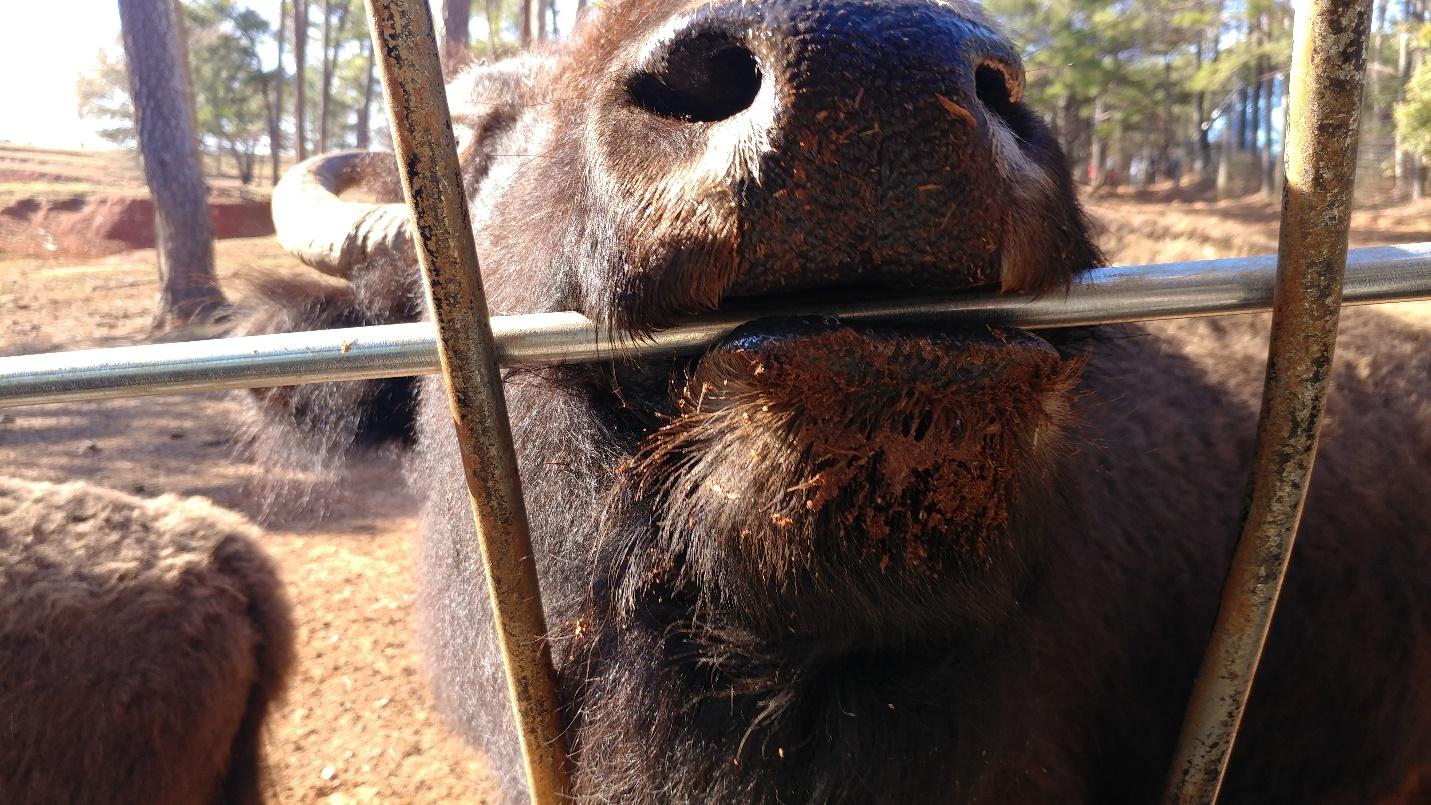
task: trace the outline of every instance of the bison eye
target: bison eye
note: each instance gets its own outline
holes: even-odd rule
[[[757,60],[749,50],[722,34],[709,32],[676,38],[653,63],[638,72],[628,81],[627,90],[633,102],[642,109],[663,117],[690,122],[715,122],[733,117],[751,106],[761,86],[762,77]]]

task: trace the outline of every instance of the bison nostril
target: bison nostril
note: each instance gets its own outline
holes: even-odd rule
[[[1021,99],[1023,86],[1022,76],[1012,67],[999,63],[986,61],[977,67],[975,73],[975,92],[978,99],[989,112],[1005,120],[1009,119],[1016,103]]]
[[[720,33],[705,33],[678,39],[658,56],[658,61],[637,72],[628,82],[627,90],[634,103],[641,108],[664,117],[691,122],[714,122],[733,117],[751,106],[761,86],[762,77],[756,57],[747,49]]]

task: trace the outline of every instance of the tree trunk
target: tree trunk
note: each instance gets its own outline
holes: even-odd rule
[[[207,188],[203,178],[182,57],[181,30],[176,7],[172,0],[119,0],[121,26],[142,163],[154,204],[161,290],[153,326],[157,330],[214,315],[226,306],[214,269],[212,227],[207,204]]]
[[[252,181],[254,169],[254,154],[252,150],[244,150],[247,148],[251,149],[252,144],[245,146],[235,143],[231,147],[238,177],[242,185],[248,185]]]
[[[1220,201],[1231,197],[1231,161],[1234,144],[1228,131],[1224,130],[1218,150],[1218,158],[1216,178],[1216,198]]]
[[[469,25],[471,16],[471,0],[442,0],[442,43],[441,60],[444,76],[449,78],[469,62],[471,58],[471,42]]]
[[[1425,196],[1425,161],[1416,155],[1411,155],[1408,160],[1409,174],[1409,193],[1411,201],[1421,201]],[[1421,60],[1419,52],[1415,61],[1418,67]]]
[[[1408,155],[1408,178],[1410,197],[1414,202],[1424,199],[1425,188],[1424,161],[1416,155]],[[1402,94],[1404,98],[1404,82],[1421,67],[1424,55],[1418,43],[1413,43],[1408,66],[1403,75]],[[1425,1],[1421,2],[1408,2],[1408,18],[1419,25],[1425,18]]]
[[[546,0],[547,8],[547,12],[550,17],[550,23],[549,30],[551,38],[559,38],[561,34],[558,25],[558,12],[556,0]]]
[[[272,182],[275,184],[279,181],[281,170],[282,134],[283,86],[284,81],[283,58],[287,26],[287,0],[280,0],[280,20],[277,35],[277,60],[273,80],[273,113],[270,122],[269,142],[270,142]]]
[[[1104,114],[1104,102],[1102,93],[1094,100],[1093,123],[1091,139],[1088,177],[1092,188],[1101,188],[1105,181],[1104,168],[1106,159],[1105,154],[1104,138],[1098,134],[1098,126]]]
[[[322,40],[320,55],[319,131],[316,151],[321,154],[328,150],[327,142],[330,92],[330,80],[332,68],[329,56],[331,40],[332,0],[324,0],[323,5]]]
[[[320,110],[320,126],[318,151],[321,153],[329,150],[329,137],[332,100],[332,87],[338,53],[341,46],[341,38],[350,5],[350,0],[341,0],[341,4],[337,6],[336,26],[333,21],[333,0],[325,0],[324,9],[324,16]]]
[[[1059,132],[1062,139],[1062,147],[1066,155],[1072,160],[1074,149],[1075,129],[1073,111],[1074,103],[1072,95],[1068,94],[1063,97],[1058,110],[1059,120]]]
[[[499,0],[485,0],[485,15],[487,23],[488,51],[489,60],[496,60],[498,51],[498,31],[501,24],[500,4]]]
[[[1368,60],[1372,67],[1368,77],[1369,81],[1368,94],[1373,100],[1373,120],[1379,120],[1383,119],[1381,107],[1380,94],[1381,67],[1384,50],[1384,32],[1388,0],[1375,0],[1373,26],[1373,36]]]
[[[1410,195],[1410,154],[1404,150],[1399,132],[1395,135],[1394,178],[1394,188],[1398,193]],[[1398,66],[1397,70],[1398,82],[1397,102],[1405,101],[1405,86],[1411,75],[1411,50],[1410,33],[1403,29],[1399,36]],[[1412,14],[1412,2],[1407,0],[1403,8],[1404,19],[1409,19]]]
[[[1127,161],[1124,157],[1125,151],[1124,143],[1126,134],[1123,124],[1117,123],[1114,128],[1111,139],[1111,160],[1105,160],[1105,169],[1104,180],[1107,185],[1116,189],[1120,180],[1119,174],[1123,169]],[[1112,171],[1107,171],[1106,166],[1111,163]]]
[[[308,34],[307,13],[308,0],[294,0],[294,48],[295,70],[295,148],[296,160],[301,162],[307,158],[306,126],[305,120],[306,94],[306,42]]]
[[[368,149],[370,142],[370,136],[371,120],[370,116],[374,79],[374,55],[372,43],[368,36],[363,40],[367,57],[363,101],[358,114],[356,138],[356,146],[360,149]]]
[[[178,61],[182,75],[185,108],[192,128],[196,135],[195,147],[199,149],[197,120],[191,62],[189,56],[189,39],[181,0],[173,0],[173,15],[178,41]]]
[[[1239,90],[1237,95],[1235,117],[1235,144],[1238,151],[1245,151],[1247,147],[1247,129],[1249,94],[1248,89],[1244,84]]]
[[[1195,139],[1196,143],[1193,168],[1196,177],[1200,179],[1205,175],[1210,158],[1210,141],[1208,129],[1204,124],[1206,120],[1206,92],[1200,91],[1194,94],[1194,111]],[[1200,40],[1195,47],[1195,68],[1201,68],[1203,61],[1203,44]]]
[[[1198,137],[1201,166],[1199,173],[1199,179],[1205,178],[1213,163],[1213,157],[1210,122],[1207,118],[1209,114],[1218,115],[1220,107],[1209,110],[1202,106],[1198,122]],[[1201,32],[1200,43],[1205,42],[1210,51],[1208,59],[1213,63],[1217,63],[1221,56],[1220,35],[1222,24],[1224,0],[1216,0],[1212,21],[1208,28]],[[1199,51],[1199,67],[1203,61],[1202,51]],[[1225,132],[1229,121],[1224,121]],[[1221,166],[1220,152],[1217,165]],[[1222,142],[1226,142],[1225,133]]]
[[[534,28],[532,24],[533,14],[536,8],[536,0],[521,0],[521,25],[520,44],[523,49],[530,47],[533,41]]]
[[[1274,174],[1275,166],[1273,139],[1275,75],[1270,75],[1271,63],[1264,57],[1262,61],[1263,73],[1267,75],[1263,94],[1265,107],[1263,128],[1265,139],[1264,147],[1261,156],[1261,194],[1268,197],[1274,196],[1275,190]]]
[[[1258,68],[1261,61],[1254,61],[1251,72],[1249,108],[1250,112],[1248,129],[1249,133],[1249,149],[1254,157],[1253,164],[1260,165],[1260,125],[1262,117],[1261,110],[1262,81]]]
[[[1173,150],[1176,133],[1173,92],[1172,55],[1168,54],[1164,59],[1164,97],[1162,141],[1160,148],[1160,156],[1163,168],[1175,189],[1181,184],[1181,165],[1174,169],[1174,157]]]
[[[270,149],[272,161],[272,180],[275,185],[278,179],[279,167],[277,157],[280,138],[278,133],[279,123],[279,109],[276,99],[270,89],[277,91],[277,86],[271,83],[263,86],[263,96],[265,116],[268,124],[268,132],[267,137]]]

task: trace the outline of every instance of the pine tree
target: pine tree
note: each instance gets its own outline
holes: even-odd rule
[[[226,305],[215,274],[212,227],[207,204],[207,188],[201,171],[180,19],[174,0],[120,0],[119,9],[138,139],[145,175],[154,203],[161,289],[154,329],[187,324],[217,315]]]

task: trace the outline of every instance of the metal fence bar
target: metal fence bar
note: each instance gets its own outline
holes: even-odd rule
[[[1314,461],[1330,381],[1346,260],[1371,0],[1305,0],[1296,12],[1285,155],[1286,173],[1272,331],[1263,401],[1257,432],[1250,494],[1242,531],[1224,587],[1214,629],[1194,685],[1165,795],[1168,803],[1211,803],[1217,799],[1291,554]]]
[[[0,358],[0,407],[173,393],[417,375],[439,370],[435,335],[428,322],[78,351]],[[820,305],[816,302],[772,312],[784,315],[803,312],[833,314],[852,321],[921,318],[950,323],[995,323],[1036,329],[1266,310],[1271,308],[1276,256],[1111,268],[1090,270],[1066,292],[1032,298],[986,293],[908,300]],[[571,312],[492,317],[491,322],[499,366],[530,366],[699,352],[760,311],[751,309],[697,318],[642,340],[604,341],[589,318]],[[1349,254],[1344,304],[1362,304],[1431,298],[1431,243],[1356,249]]]
[[[517,462],[447,103],[428,0],[367,0],[372,37],[387,102],[404,194],[414,218],[418,259],[437,336],[438,349],[476,524],[498,639],[503,655],[514,718],[524,756],[531,800],[540,805],[558,802],[569,790],[568,764],[560,724],[554,674]]]

